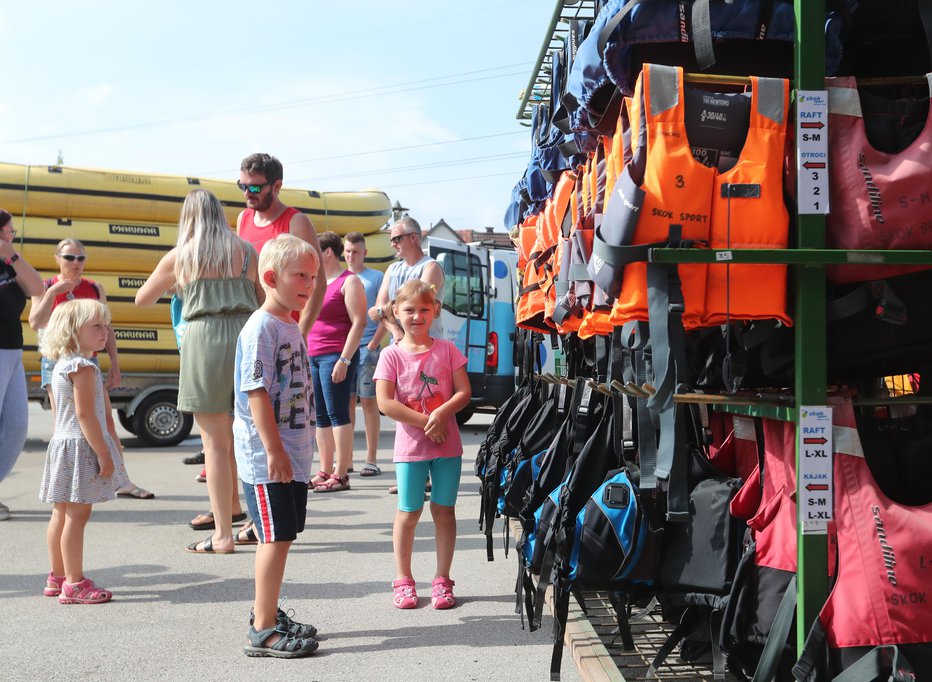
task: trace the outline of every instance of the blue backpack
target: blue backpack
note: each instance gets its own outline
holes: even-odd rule
[[[631,472],[626,468],[619,468],[608,472],[604,481],[590,497],[576,518],[575,530],[570,556],[568,578],[575,583],[595,584],[602,585],[627,578],[637,564],[643,552],[648,534],[648,523],[640,502],[638,489]]]

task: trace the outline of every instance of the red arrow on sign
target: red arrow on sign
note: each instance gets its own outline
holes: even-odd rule
[[[824,445],[829,441],[824,437],[817,438],[803,438],[803,444],[810,445]]]
[[[828,491],[829,487],[827,484],[806,484],[806,490],[811,492],[820,491]]]
[[[822,162],[806,162],[802,164],[804,168],[812,170],[813,169],[826,169],[826,163]]]
[[[820,122],[804,122],[800,123],[800,128],[809,129],[821,129],[825,126],[823,122],[819,121]]]

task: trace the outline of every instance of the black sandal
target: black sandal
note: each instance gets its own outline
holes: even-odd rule
[[[251,545],[258,544],[259,539],[254,526],[253,524],[240,528],[234,535],[234,545]],[[246,539],[240,539],[244,537]]]
[[[277,625],[259,632],[251,625],[246,632],[250,643],[243,648],[246,655],[252,657],[298,658],[307,656],[316,651],[319,645],[316,639],[310,637],[306,638],[297,637],[284,630],[281,626]],[[278,634],[280,638],[268,647],[265,643],[273,634]]]

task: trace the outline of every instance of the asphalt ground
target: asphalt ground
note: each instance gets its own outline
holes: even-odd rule
[[[514,609],[515,553],[503,556],[500,519],[496,522],[495,562],[487,562],[484,537],[478,528],[478,482],[472,473],[473,461],[490,416],[478,415],[463,430],[464,468],[457,510],[459,535],[452,573],[458,606],[439,612],[429,606],[430,582],[434,572],[433,529],[426,506],[415,541],[414,570],[422,603],[417,610],[401,611],[391,606],[392,555],[391,530],[396,498],[386,492],[395,479],[391,458],[393,423],[383,417],[378,458],[383,474],[369,479],[351,473],[351,491],[309,495],[307,528],[292,547],[282,592],[296,619],[320,628],[320,648],[312,657],[294,660],[247,658],[242,651],[253,594],[254,546],[239,547],[234,555],[197,556],[183,551],[186,545],[209,534],[190,530],[186,522],[207,507],[206,486],[193,480],[199,467],[183,465],[181,459],[200,450],[199,438],[192,438],[175,448],[150,448],[121,430],[131,480],[157,494],[154,500],[119,499],[96,506],[85,536],[85,572],[115,595],[108,605],[64,605],[41,595],[48,568],[45,533],[51,507],[38,501],[38,491],[51,424],[50,414],[31,404],[29,440],[12,474],[0,484],[0,500],[9,506],[14,517],[0,524],[0,680],[380,680],[549,680],[552,622],[547,616],[538,632],[523,630]],[[563,681],[579,680],[571,655],[563,661]],[[360,420],[355,452],[365,452]]]

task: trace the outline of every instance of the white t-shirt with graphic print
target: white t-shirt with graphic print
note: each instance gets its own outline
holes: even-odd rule
[[[315,442],[315,412],[309,362],[305,343],[295,322],[285,322],[260,309],[252,314],[237,339],[234,385],[234,448],[239,477],[252,485],[270,483],[266,452],[249,408],[248,392],[261,387],[269,394],[283,446],[291,461],[294,481],[307,482],[310,478]]]

